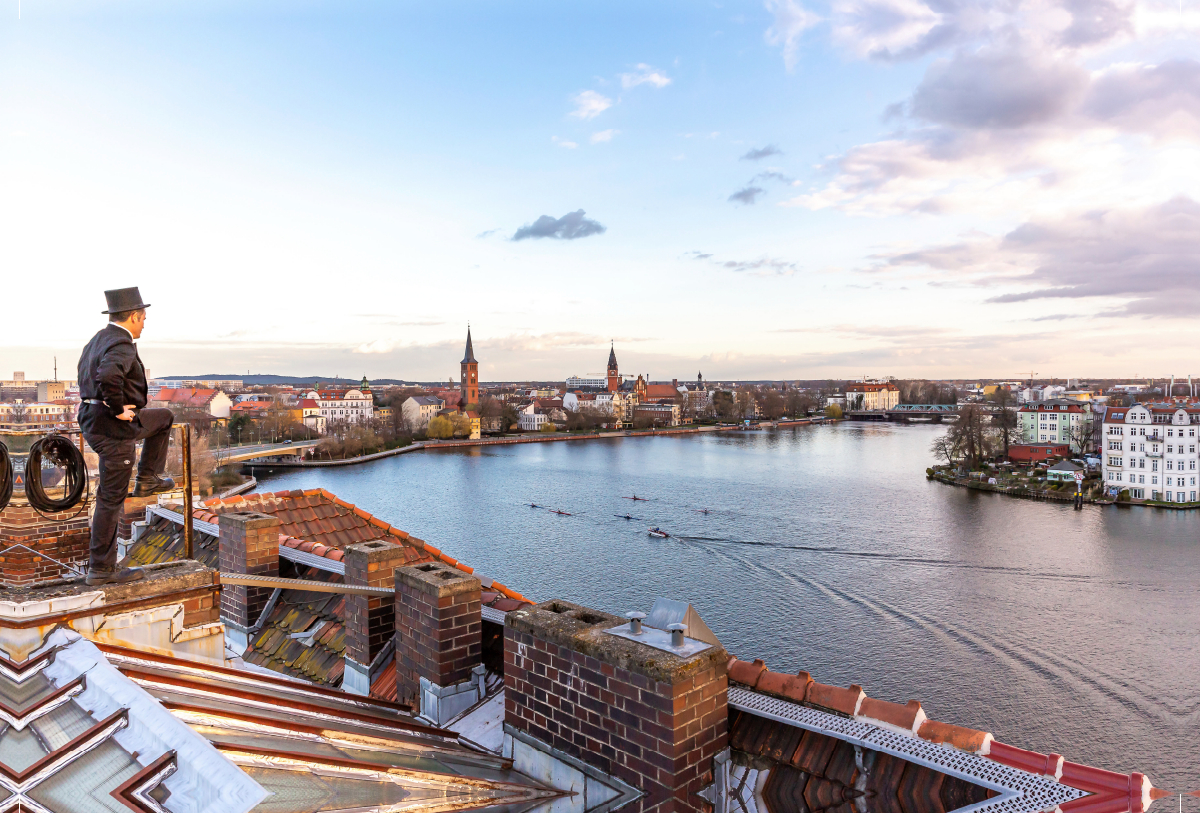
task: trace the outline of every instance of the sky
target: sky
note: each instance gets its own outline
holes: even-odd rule
[[[802,0],[524,3],[189,0],[0,0],[0,374],[71,377],[82,346],[103,323],[104,289],[138,285],[151,310],[139,351],[152,376],[263,373],[421,380],[456,379],[468,322],[483,380],[555,379],[602,372],[612,342],[624,373],[663,378],[758,379],[893,377],[1136,377],[1197,374],[1200,300],[1200,0]]]

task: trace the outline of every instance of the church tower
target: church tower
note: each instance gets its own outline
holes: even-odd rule
[[[461,376],[460,388],[461,392],[461,409],[465,411],[478,405],[479,401],[478,382],[478,363],[474,356],[470,328],[468,328],[464,358],[460,364]]]
[[[607,367],[607,386],[609,392],[617,392],[620,388],[620,379],[618,371],[618,364],[615,355],[615,345],[610,346],[610,354]]]

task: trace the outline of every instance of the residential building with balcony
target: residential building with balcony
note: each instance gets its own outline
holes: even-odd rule
[[[1067,445],[1072,452],[1079,453],[1089,451],[1092,415],[1089,404],[1069,399],[1058,399],[1027,403],[1018,410],[1018,422],[1023,444],[1044,444]]]
[[[1173,402],[1138,404],[1128,408],[1111,408],[1106,414],[1103,426],[1102,475],[1105,487],[1113,494],[1128,489],[1130,498],[1179,503],[1197,503],[1200,455],[1197,451],[1200,429],[1200,400],[1179,399]]]

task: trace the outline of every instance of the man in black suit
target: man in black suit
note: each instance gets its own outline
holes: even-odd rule
[[[89,572],[85,581],[90,585],[131,582],[145,576],[140,568],[117,569],[117,526],[133,468],[137,440],[144,441],[133,496],[139,497],[170,490],[174,481],[161,475],[165,467],[173,415],[169,409],[144,409],[149,399],[146,375],[134,342],[143,332],[148,304],[143,304],[137,287],[105,291],[109,324],[97,333],[83,350],[77,370],[82,402],[79,420],[85,439],[99,457],[99,481],[91,527]]]

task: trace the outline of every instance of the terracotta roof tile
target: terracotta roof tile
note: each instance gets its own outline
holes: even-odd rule
[[[843,688],[819,683],[814,681],[808,686],[807,703],[850,716],[855,715],[865,695],[861,687],[853,684],[848,688]]]
[[[806,698],[808,687],[813,681],[807,672],[802,672],[797,675],[790,675],[768,671],[764,671],[759,678],[756,686],[756,690],[784,697],[795,702],[804,702]]]
[[[993,738],[990,733],[926,719],[921,725],[917,733],[922,738],[932,742],[946,744],[962,750],[984,755],[988,754],[988,748]]]
[[[919,701],[911,700],[905,705],[868,697],[864,697],[859,705],[857,716],[863,717],[875,722],[879,722],[902,729],[915,735],[926,718]]]
[[[762,673],[766,671],[765,663],[761,660],[756,660],[751,663],[747,663],[731,657],[727,670],[729,679],[748,686],[754,688]]]

